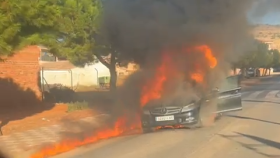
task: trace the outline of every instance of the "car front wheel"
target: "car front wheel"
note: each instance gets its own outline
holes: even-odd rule
[[[197,117],[197,122],[189,128],[193,129],[198,128],[204,127],[203,126],[203,124],[201,119],[198,115]]]

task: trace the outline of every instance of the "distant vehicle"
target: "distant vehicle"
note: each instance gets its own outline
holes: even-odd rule
[[[250,68],[246,70],[246,77],[259,77],[260,75],[260,70],[257,68]]]
[[[148,106],[148,105],[144,107],[142,115],[142,127],[144,133],[153,131],[154,128],[159,127],[164,127],[168,126],[177,127],[183,127],[196,128],[203,127],[211,115],[216,114],[213,116],[219,116],[222,114],[233,111],[237,111],[242,110],[241,93],[241,88],[239,85],[239,76],[231,76],[226,78],[223,84],[220,89],[216,88],[207,94],[206,97],[201,97],[196,100],[192,100],[185,104],[175,99],[174,102],[168,104],[158,103],[153,104]]]
[[[273,72],[280,72],[280,68],[273,68]]]
[[[253,68],[249,68],[247,71],[247,76],[250,77],[254,77],[255,75],[255,69]]]

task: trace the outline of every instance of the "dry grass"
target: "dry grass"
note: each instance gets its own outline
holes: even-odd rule
[[[20,132],[41,127],[57,124],[61,123],[61,121],[65,119],[72,120],[76,120],[97,115],[99,113],[96,109],[91,109],[81,110],[69,113],[68,110],[68,106],[65,104],[56,104],[52,109],[46,110],[27,117],[21,119],[15,120],[10,121],[8,124],[3,127],[3,134],[6,135],[11,134],[16,132]],[[14,114],[6,114],[9,115],[18,115],[18,113]],[[25,112],[23,111],[22,110],[21,114]]]
[[[280,50],[280,25],[257,25],[253,30],[252,32],[255,38],[260,40],[263,41],[269,42],[273,42],[272,46],[275,50],[276,49]]]

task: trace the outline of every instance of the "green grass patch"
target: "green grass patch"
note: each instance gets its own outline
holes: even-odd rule
[[[73,102],[66,104],[68,105],[68,109],[67,112],[71,112],[81,110],[89,109],[89,103],[85,101],[81,102],[77,101],[78,102]]]

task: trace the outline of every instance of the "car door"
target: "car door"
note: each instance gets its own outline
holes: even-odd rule
[[[229,76],[231,77],[227,77],[222,83],[219,89],[219,90],[217,98],[217,113],[226,113],[228,112],[242,110],[241,92],[241,88],[239,83],[239,76]]]

